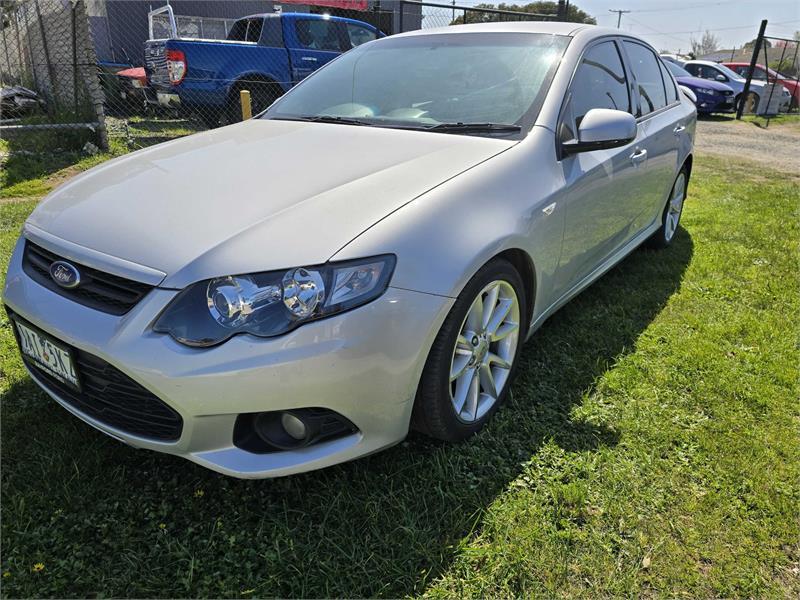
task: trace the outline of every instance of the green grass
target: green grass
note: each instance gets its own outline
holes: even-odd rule
[[[797,178],[700,158],[695,168],[682,228],[670,250],[636,252],[551,319],[526,346],[512,398],[483,433],[461,445],[442,445],[416,436],[386,452],[319,472],[277,480],[243,481],[225,478],[177,458],[130,449],[73,418],[38,390],[23,373],[6,319],[0,327],[2,383],[2,597],[38,596],[285,597],[429,595],[435,597],[589,596],[796,597],[800,594],[800,419],[798,373],[800,197]],[[1,205],[0,260],[5,261],[32,202]]]
[[[0,163],[0,198],[31,198],[44,196],[61,183],[78,173],[125,152],[124,148],[118,143],[112,144],[109,152],[101,152],[95,155],[87,155],[80,150],[64,149],[54,151],[57,146],[48,145],[46,141],[54,139],[50,136],[42,138],[43,147],[38,147],[34,150],[20,149],[14,147],[14,141],[0,140],[0,152],[5,156]],[[35,137],[40,134],[34,133],[30,136]]]

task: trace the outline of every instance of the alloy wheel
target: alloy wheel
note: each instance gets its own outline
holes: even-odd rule
[[[685,197],[686,183],[685,172],[681,172],[676,179],[669,202],[665,219],[665,227],[664,236],[667,242],[670,242],[677,230],[681,215]]]
[[[519,341],[520,321],[520,305],[516,292],[510,283],[502,280],[495,280],[485,286],[472,303],[459,331],[452,357],[450,371],[450,397],[454,411],[459,420],[466,423],[472,423],[482,418],[496,403],[508,381]]]

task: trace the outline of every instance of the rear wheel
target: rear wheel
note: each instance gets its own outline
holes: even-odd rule
[[[415,428],[433,437],[450,441],[462,440],[480,430],[508,395],[525,334],[525,299],[523,282],[515,268],[504,259],[494,259],[486,265],[472,278],[456,301],[434,342],[421,379],[414,410],[413,424]]]
[[[688,170],[684,165],[677,176],[662,215],[662,223],[660,228],[647,240],[647,245],[653,248],[665,248],[670,245],[677,231],[679,224],[686,195],[688,183]]]
[[[747,98],[743,98],[741,94],[737,97],[736,102],[737,109],[742,102],[744,105],[743,114],[754,114],[757,110],[760,98],[756,93],[752,92],[748,92]]]

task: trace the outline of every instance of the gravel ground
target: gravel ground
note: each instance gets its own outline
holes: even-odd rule
[[[698,154],[720,156],[730,158],[743,158],[757,162],[765,166],[800,177],[800,115],[796,122],[782,123],[774,122],[767,129],[753,123],[724,118],[704,119],[698,120],[696,134],[695,147]]]

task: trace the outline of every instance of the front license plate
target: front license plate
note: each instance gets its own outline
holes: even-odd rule
[[[78,374],[74,364],[72,352],[69,348],[57,342],[45,334],[14,319],[14,324],[16,328],[21,351],[28,358],[39,368],[44,372],[76,390],[80,390]]]

